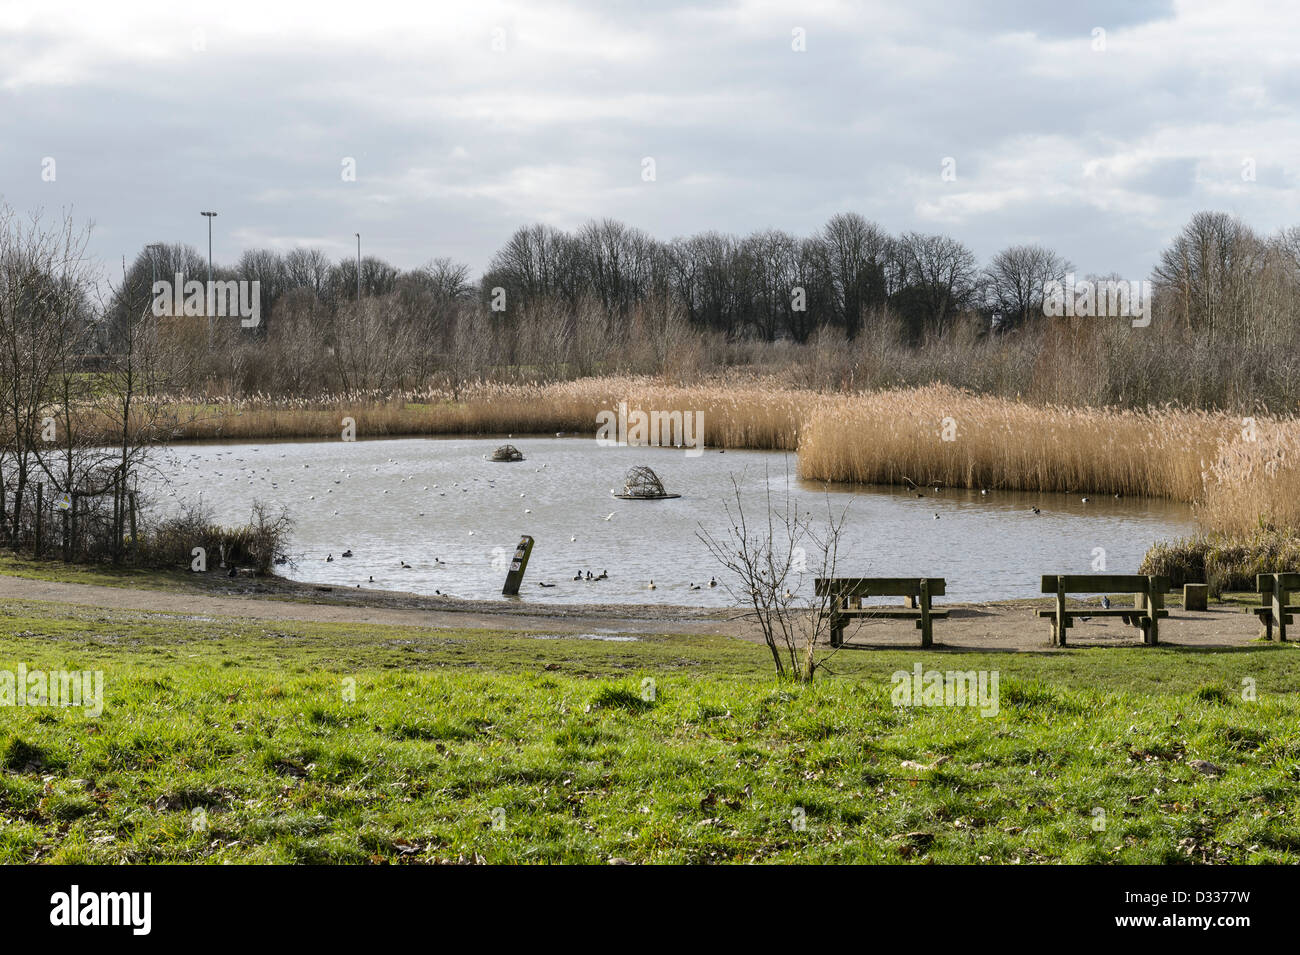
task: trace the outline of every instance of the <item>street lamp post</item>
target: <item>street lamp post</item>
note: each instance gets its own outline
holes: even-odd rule
[[[205,313],[208,319],[208,348],[211,349],[214,329],[211,311],[212,287],[212,221],[219,213],[212,211],[204,211],[200,213],[208,219],[208,242],[209,248],[207,284],[205,290]]]
[[[161,243],[153,243],[145,246],[150,254],[152,282],[150,293],[152,300],[157,281],[157,263],[158,251],[164,247]],[[158,333],[158,317],[151,308],[149,312],[152,319],[149,326],[151,343],[156,349]],[[169,297],[169,303],[175,300],[174,295]],[[172,310],[169,304],[168,313]]]
[[[150,252],[152,283],[157,283],[157,278],[156,270],[157,264],[157,250],[163,248],[162,243],[147,244],[146,249]],[[152,293],[152,285],[151,287],[151,295]]]

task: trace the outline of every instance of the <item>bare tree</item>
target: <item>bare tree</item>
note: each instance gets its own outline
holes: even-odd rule
[[[24,501],[32,481],[38,472],[42,447],[54,441],[53,405],[57,400],[60,375],[85,337],[86,301],[92,279],[85,251],[89,230],[76,225],[70,214],[54,225],[46,225],[38,214],[23,222],[8,207],[0,206],[0,436],[0,491],[13,490],[9,513],[0,505],[0,523],[6,523],[11,547],[19,543]],[[9,495],[0,492],[0,504]]]
[[[943,235],[928,235],[912,232],[903,236],[897,246],[900,268],[904,275],[905,290],[919,308],[919,317],[924,328],[939,336],[944,334],[955,315],[969,305],[978,287],[979,275],[975,256],[963,243]]]
[[[1212,340],[1220,328],[1236,329],[1248,321],[1247,298],[1251,283],[1263,261],[1264,245],[1257,235],[1237,218],[1225,213],[1203,211],[1196,214],[1164,253],[1153,272],[1157,286],[1170,302],[1183,327],[1200,329]]]
[[[849,338],[855,338],[860,330],[863,310],[881,304],[886,296],[885,262],[891,246],[891,239],[880,227],[856,213],[842,213],[833,216],[822,230],[821,237],[825,247],[835,301],[837,316]]]
[[[1042,315],[1045,284],[1052,281],[1064,281],[1065,275],[1073,269],[1072,265],[1049,248],[1038,245],[1016,245],[1003,250],[996,255],[985,269],[986,286],[989,305],[1003,313],[1008,326],[1025,324],[1034,315]]]
[[[758,624],[771,655],[778,678],[811,683],[817,670],[835,650],[817,656],[829,632],[830,596],[807,595],[806,586],[815,578],[835,578],[841,538],[849,507],[836,512],[827,495],[825,524],[814,520],[810,512],[801,513],[791,496],[788,472],[782,498],[774,503],[771,483],[766,473],[760,514],[747,513],[743,481],[732,474],[732,499],[723,503],[729,528],[718,536],[701,526],[696,534],[726,571],[722,584],[739,607],[745,607],[742,617]]]

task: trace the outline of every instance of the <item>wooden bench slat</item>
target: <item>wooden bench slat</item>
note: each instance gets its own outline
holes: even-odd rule
[[[1148,612],[1143,608],[1112,608],[1108,609],[1084,607],[1070,607],[1066,612],[1068,616],[1078,617],[1085,616],[1114,617],[1143,615]],[[1055,617],[1057,613],[1056,609],[1037,610],[1037,615],[1044,618]]]
[[[946,596],[946,580],[942,578],[918,578],[838,578],[830,579],[818,578],[815,582],[815,591],[818,596],[864,597],[873,596],[919,596],[922,580],[928,581],[930,596]]]
[[[1300,573],[1292,572],[1286,572],[1277,574],[1257,574],[1257,593],[1273,593],[1273,578],[1279,578],[1279,589],[1286,591],[1300,591]]]
[[[822,616],[829,617],[833,613],[839,616],[844,617],[918,619],[922,616],[920,610],[901,610],[878,608],[855,609],[832,611],[822,611]],[[932,619],[948,617],[948,611],[932,609],[929,615]]]
[[[1129,593],[1146,592],[1151,585],[1151,579],[1144,575],[1076,574],[1041,575],[1041,592],[1047,594],[1056,594],[1058,587],[1058,577],[1061,581],[1063,590],[1068,593],[1080,594],[1099,593]],[[1166,593],[1170,589],[1168,579],[1164,577],[1156,577],[1154,582],[1158,593]]]

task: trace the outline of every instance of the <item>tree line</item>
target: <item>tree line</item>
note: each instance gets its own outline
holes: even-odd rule
[[[333,261],[318,249],[248,249],[233,265],[217,265],[213,279],[260,282],[261,322],[255,329],[221,321],[215,342],[195,323],[165,322],[148,314],[155,279],[206,279],[208,263],[194,247],[179,243],[152,243],[125,266],[101,305],[83,307],[82,361],[90,368],[121,354],[134,329],[154,324],[156,378],[191,393],[289,395],[459,387],[469,380],[551,380],[606,373],[647,373],[691,377],[741,368],[834,389],[947,382],[981,390],[1054,401],[1132,405],[1167,402],[1198,406],[1286,405],[1297,399],[1289,359],[1300,334],[1292,318],[1300,273],[1300,227],[1265,237],[1225,212],[1200,212],[1176,235],[1153,266],[1153,326],[1133,330],[1122,320],[1045,317],[1044,288],[1075,271],[1071,262],[1050,247],[1031,243],[1004,248],[984,264],[957,238],[913,232],[894,235],[856,213],[837,214],[811,236],[768,229],[745,236],[706,232],[665,242],[624,223],[604,218],[569,232],[538,223],[516,229],[476,279],[466,264],[443,258],[406,270],[374,257]]]

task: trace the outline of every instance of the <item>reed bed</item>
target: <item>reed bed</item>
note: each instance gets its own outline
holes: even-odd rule
[[[1300,532],[1300,422],[1292,418],[1254,420],[1252,428],[1244,428],[1231,440],[1223,443],[1205,473],[1203,493],[1197,502],[1198,518],[1203,527],[1219,534],[1241,539],[1281,529]]]
[[[309,399],[277,399],[266,396],[235,399],[183,395],[162,400],[177,423],[176,438],[192,440],[243,440],[338,437],[345,418],[354,419],[357,437],[465,434],[595,433],[597,412],[617,409],[619,402],[626,402],[630,411],[690,411],[703,415],[703,439],[712,447],[796,450],[802,422],[817,396],[815,392],[781,389],[768,382],[754,380],[698,386],[679,386],[644,377],[607,377],[552,384],[477,383],[454,391],[437,389],[396,394],[362,392]],[[111,427],[88,411],[82,427],[111,441]]]
[[[828,405],[809,423],[800,450],[800,475],[813,479],[893,484],[906,483],[1051,492],[1078,492],[1163,497],[1194,503],[1200,497],[1205,469],[1240,424],[1236,418],[1204,412],[1171,410],[1137,411],[1040,406],[938,386],[861,394]]]

